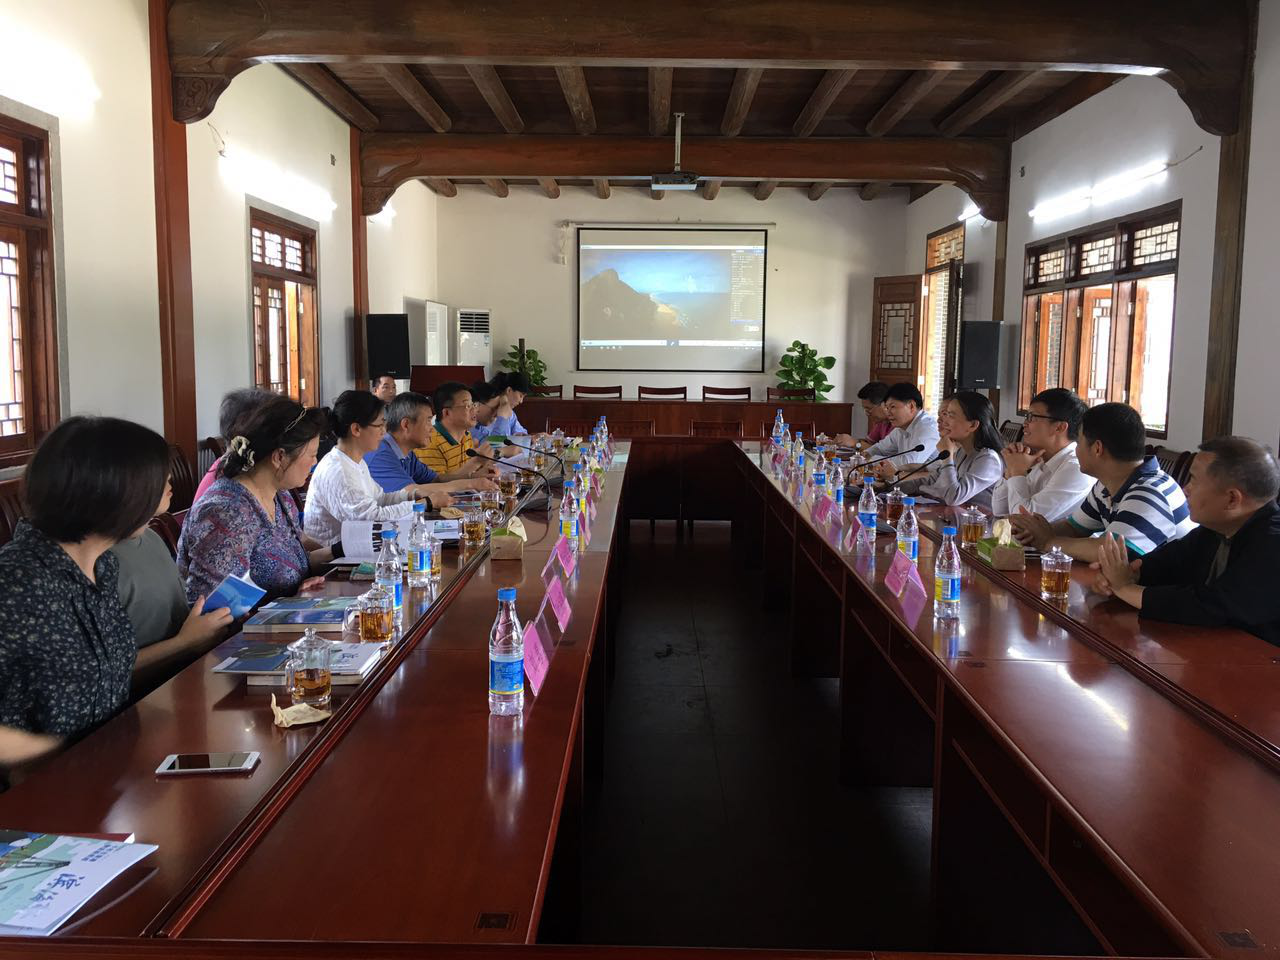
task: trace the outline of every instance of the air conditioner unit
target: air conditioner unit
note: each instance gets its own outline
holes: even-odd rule
[[[490,312],[486,309],[472,309],[458,308],[456,316],[457,346],[456,361],[457,365],[484,365],[486,378],[492,375],[492,344],[490,330]]]

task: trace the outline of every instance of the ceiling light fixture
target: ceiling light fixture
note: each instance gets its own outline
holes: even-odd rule
[[[1163,182],[1167,177],[1167,172],[1171,164],[1165,160],[1155,160],[1106,178],[1089,187],[1082,187],[1039,203],[1029,211],[1029,216],[1038,221],[1048,221],[1082,211],[1094,205],[1102,205],[1132,196],[1149,186]]]
[[[678,112],[674,114],[676,122],[674,143],[675,143],[674,167],[673,172],[665,174],[655,174],[650,179],[651,190],[656,192],[671,191],[692,191],[697,189],[699,178],[696,173],[681,170],[682,121],[684,113]]]

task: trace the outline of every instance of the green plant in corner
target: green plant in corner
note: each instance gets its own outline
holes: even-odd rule
[[[547,382],[546,377],[547,365],[539,356],[536,350],[528,349],[521,350],[520,345],[511,345],[509,353],[499,361],[499,366],[505,370],[512,372],[522,372],[528,377],[531,385],[537,387],[544,386]]]
[[[818,352],[805,343],[796,339],[780,358],[777,374],[778,386],[785,389],[801,389],[814,388],[816,400],[824,400],[834,386],[827,378],[825,371],[834,368],[836,361],[833,356],[818,357]]]

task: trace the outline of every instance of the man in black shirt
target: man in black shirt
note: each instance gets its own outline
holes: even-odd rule
[[[1229,436],[1202,443],[1194,460],[1186,493],[1191,516],[1200,526],[1182,538],[1169,541],[1130,565],[1123,544],[1107,537],[1100,553],[1097,588],[1138,608],[1143,617],[1191,625],[1237,627],[1280,646],[1280,592],[1273,583],[1280,568],[1280,509],[1275,501],[1280,489],[1280,468],[1269,449],[1248,438]]]

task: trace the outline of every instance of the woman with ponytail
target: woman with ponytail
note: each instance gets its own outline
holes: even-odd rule
[[[309,486],[304,525],[306,534],[324,546],[340,540],[342,523],[349,520],[374,521],[395,521],[412,515],[414,499],[429,499],[433,507],[444,507],[453,501],[440,484],[409,484],[394,492],[385,492],[372,476],[364,458],[379,447],[386,433],[385,405],[379,397],[367,391],[348,390],[338,397],[329,416],[329,429],[336,438],[336,445],[320,460]]]
[[[288,492],[304,484],[315,464],[320,437],[330,428],[326,411],[305,407],[286,396],[274,395],[234,420],[220,475],[187,516],[178,545],[178,563],[189,600],[210,593],[228,574],[246,575],[272,598],[294,594],[312,573],[334,558],[331,548],[308,551],[295,502]]]

